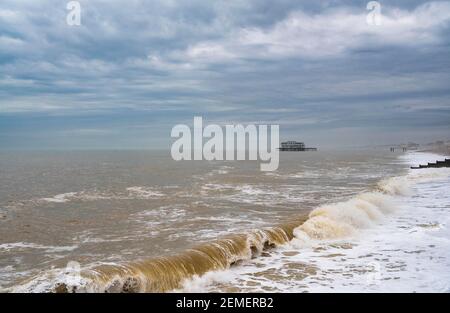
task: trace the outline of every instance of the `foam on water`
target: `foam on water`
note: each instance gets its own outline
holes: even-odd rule
[[[365,193],[345,202],[322,206],[312,211],[308,220],[294,230],[294,238],[287,244],[268,252],[262,257],[247,261],[241,266],[225,271],[212,272],[186,280],[181,290],[190,292],[225,291],[328,292],[332,291],[345,292],[365,291],[380,292],[427,292],[431,291],[444,292],[450,291],[450,194],[450,169],[412,170],[405,176],[384,180],[379,183],[378,191]],[[443,157],[432,154],[412,153],[402,157],[403,162],[413,165],[434,161]]]
[[[78,247],[76,245],[72,246],[47,246],[33,243],[23,242],[16,242],[14,243],[10,243],[0,244],[0,251],[20,250],[33,249],[38,249],[43,250],[48,253],[58,252],[71,251],[72,251]]]
[[[85,201],[108,200],[131,200],[135,199],[142,200],[158,198],[165,196],[163,192],[159,190],[154,187],[138,186],[133,186],[125,189],[125,191],[117,192],[116,193],[103,191],[91,190],[75,192],[69,192],[55,195],[50,197],[46,197],[35,200],[39,203],[64,203],[72,201]]]
[[[128,292],[183,290],[188,291],[284,291],[448,291],[450,278],[450,237],[449,224],[450,198],[446,193],[450,186],[450,169],[431,169],[411,170],[404,176],[391,178],[380,181],[375,189],[361,193],[345,201],[322,205],[311,211],[308,217],[293,217],[290,222],[273,227],[256,229],[243,233],[230,236],[189,249],[179,254],[158,258],[143,259],[119,264],[95,263],[84,267],[79,282],[74,285],[67,282],[64,270],[54,269],[15,287],[10,291],[55,291],[55,286],[63,286],[63,290],[69,291]],[[267,193],[263,185],[241,185],[231,185],[223,197],[232,199],[262,197],[266,200],[275,197],[283,197],[278,192]],[[156,227],[157,216],[168,217],[165,206],[155,209],[149,209],[136,214],[135,218]],[[403,156],[401,161],[412,165],[442,159],[437,155],[416,153]],[[202,187],[213,198],[228,185],[207,184]],[[132,189],[131,193],[138,191],[142,197],[155,196],[154,190]],[[187,213],[184,209],[172,211],[174,220]]]
[[[136,196],[137,198],[144,199],[149,199],[157,197],[161,197],[165,194],[153,188],[146,187],[140,186],[134,186],[126,189],[130,194],[132,196]]]

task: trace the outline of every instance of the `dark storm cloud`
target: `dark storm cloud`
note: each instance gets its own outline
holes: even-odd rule
[[[0,7],[0,114],[2,120],[0,146],[11,146],[30,141],[29,133],[46,139],[46,144],[52,147],[51,138],[80,138],[74,146],[83,146],[84,138],[89,137],[88,146],[94,146],[95,139],[104,142],[116,141],[125,146],[132,141],[134,146],[145,145],[140,141],[130,140],[152,125],[158,128],[159,143],[171,139],[163,137],[175,123],[192,121],[193,115],[200,114],[209,120],[221,123],[233,122],[278,123],[288,134],[305,133],[315,141],[313,133],[327,130],[340,136],[328,139],[332,143],[353,141],[348,129],[361,133],[378,132],[380,142],[391,136],[385,129],[394,129],[403,134],[430,131],[430,136],[449,134],[450,87],[450,2],[396,1],[382,1],[382,26],[371,26],[366,24],[366,1],[162,1],[131,0],[127,1],[81,1],[81,26],[67,26],[66,21],[66,1],[47,0],[35,1],[2,0]],[[317,137],[326,144],[327,139]]]

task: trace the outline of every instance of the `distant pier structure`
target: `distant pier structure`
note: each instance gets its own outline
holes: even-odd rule
[[[407,148],[405,147],[391,147],[390,150],[391,152],[395,152],[395,150],[401,150],[402,152],[406,152],[407,150]]]
[[[303,142],[291,141],[281,142],[281,147],[277,149],[279,149],[279,151],[317,151],[317,148],[305,147],[305,145]]]
[[[405,152],[409,150],[418,150],[420,146],[419,144],[412,142],[408,142],[410,143],[397,145],[391,147],[390,150],[391,152],[395,152],[397,150],[401,150],[399,151]]]

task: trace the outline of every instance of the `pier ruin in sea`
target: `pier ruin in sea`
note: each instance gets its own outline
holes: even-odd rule
[[[415,169],[430,168],[439,168],[450,167],[450,159],[446,159],[443,161],[437,161],[434,163],[429,163],[425,165],[420,165],[416,167],[411,167],[411,169]]]
[[[305,147],[305,145],[303,142],[291,141],[281,142],[281,147],[278,148],[280,152],[281,151],[317,151],[317,148]]]

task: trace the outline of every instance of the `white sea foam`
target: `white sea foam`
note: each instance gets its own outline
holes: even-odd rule
[[[450,258],[448,254],[450,247],[450,198],[447,193],[450,186],[450,169],[424,169],[415,171],[411,170],[404,176],[381,181],[376,190],[360,194],[347,201],[321,206],[312,211],[307,222],[295,229],[293,240],[282,247],[266,252],[264,256],[253,259],[248,258],[242,264],[221,272],[209,272],[200,277],[196,276],[185,281],[181,291],[281,291],[285,292],[320,291],[450,291]],[[40,291],[50,281],[55,281],[62,272],[51,271],[15,290]],[[401,159],[408,164],[430,162],[441,158],[434,155],[409,154]],[[265,193],[259,192],[260,186],[248,185],[233,189],[243,196],[264,198]],[[163,211],[149,210],[140,213],[137,217],[153,219],[153,215],[157,212],[158,217],[165,209],[161,207]],[[181,211],[175,211],[174,218],[185,213]]]
[[[45,252],[50,253],[62,252],[66,252],[75,250],[78,246],[77,245],[69,246],[48,246],[34,243],[24,242],[16,242],[12,243],[8,243],[0,244],[0,251],[2,250],[6,251],[15,250],[36,249],[45,250]]]
[[[348,201],[334,204],[324,205],[311,212],[309,220],[294,231],[295,238],[288,244],[270,252],[267,257],[252,260],[226,271],[209,273],[185,282],[182,291],[214,291],[233,290],[234,286],[239,286],[239,291],[325,292],[334,291],[410,292],[414,291],[423,292],[433,291],[446,292],[450,290],[450,199],[448,192],[450,188],[450,168],[410,170],[407,175],[382,181],[379,185],[379,191],[364,193]],[[414,165],[437,161],[443,157],[430,154],[418,153],[403,155],[402,160],[408,164]]]
[[[45,198],[39,199],[42,201],[54,203],[62,203],[67,202],[74,198],[77,194],[76,192],[68,192],[70,193],[65,193],[56,195],[52,197]]]
[[[56,196],[46,197],[38,199],[38,202],[57,203],[64,203],[72,201],[86,201],[109,200],[131,200],[135,199],[140,200],[152,199],[162,197],[166,195],[155,187],[139,186],[133,186],[126,188],[125,192],[112,192],[92,190],[87,190],[76,192],[70,192],[54,195]]]
[[[140,199],[150,199],[164,196],[164,193],[152,187],[137,186],[133,186],[126,189],[129,193],[130,195]]]
[[[86,201],[107,200],[109,199],[120,198],[111,193],[102,192],[94,191],[80,191],[78,192],[69,192],[55,195],[55,196],[43,198],[39,199],[38,202],[57,203],[64,203],[72,201]]]

